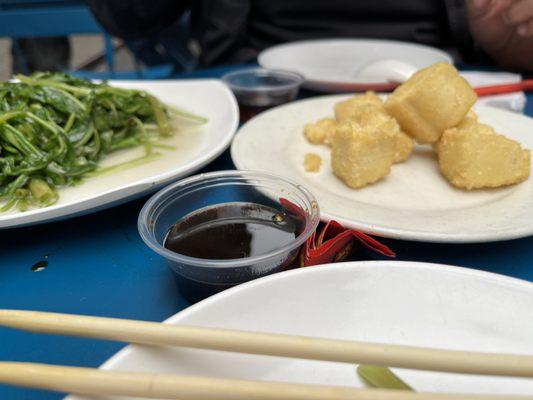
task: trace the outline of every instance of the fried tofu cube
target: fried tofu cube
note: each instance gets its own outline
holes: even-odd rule
[[[397,88],[388,98],[384,105],[387,112],[396,119],[404,131],[420,143],[434,143],[438,141],[443,132],[447,129],[455,126],[461,122],[476,101],[477,96],[469,84],[458,72],[453,66],[447,63],[440,62],[417,72],[408,80]]]
[[[461,122],[455,126],[459,129],[468,128],[473,126],[478,125],[478,117],[476,113],[472,110],[470,110]]]
[[[451,128],[444,132],[438,146],[439,167],[442,174],[451,184],[457,187],[469,190],[481,188],[492,188],[515,184],[526,180],[530,173],[530,151],[522,149],[519,143],[496,133],[490,126],[479,124],[468,128]]]
[[[381,129],[387,129],[393,134],[394,150],[395,148],[394,161],[395,163],[402,162],[409,158],[414,146],[413,139],[403,132],[396,120],[386,113],[383,107],[372,104],[368,104],[359,107],[354,111],[350,119],[364,126],[381,126]],[[379,132],[379,129],[374,130]]]
[[[306,153],[304,157],[304,168],[306,172],[317,172],[319,171],[321,166],[322,160],[320,156],[314,153]]]
[[[337,122],[341,122],[353,116],[354,112],[355,111],[362,106],[368,105],[372,105],[376,107],[383,108],[383,102],[379,96],[374,92],[369,91],[362,95],[356,95],[346,100],[339,102],[334,105],[334,110],[335,118]]]
[[[495,132],[488,126],[478,123],[478,117],[476,113],[472,110],[470,110],[465,117],[455,128],[461,129],[465,129],[472,128],[477,126],[482,132],[491,134]],[[432,144],[433,149],[435,153],[438,153],[438,148],[440,140]],[[489,128],[488,130],[485,128]]]
[[[413,150],[414,144],[413,139],[404,132],[400,130],[396,133],[394,141],[395,143],[394,149],[395,147],[394,163],[399,163],[407,160],[410,156]]]
[[[314,123],[305,124],[304,129],[304,134],[308,141],[313,144],[329,144],[337,126],[337,122],[332,118],[323,118]]]
[[[391,131],[382,125],[374,125],[364,126],[352,120],[348,119],[339,125],[332,141],[331,164],[334,172],[345,184],[353,188],[360,188],[377,181],[388,175],[394,160],[394,135]]]

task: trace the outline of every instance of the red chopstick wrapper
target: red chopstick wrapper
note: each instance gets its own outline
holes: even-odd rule
[[[338,222],[331,220],[325,224],[322,228],[313,233],[306,242],[300,254],[300,266],[313,266],[341,261],[349,256],[355,244],[359,243],[371,250],[377,253],[390,257],[396,257],[396,255],[390,248],[368,235],[358,230],[345,228]]]
[[[377,253],[393,258],[397,256],[390,248],[368,235],[358,230],[346,228],[336,221],[331,220],[311,234],[311,235],[302,248],[300,255],[300,266],[303,267],[331,263],[341,261],[347,258],[356,244],[358,243]],[[284,209],[289,213],[301,218],[305,218],[306,212],[299,206],[284,198],[280,198],[279,200]]]

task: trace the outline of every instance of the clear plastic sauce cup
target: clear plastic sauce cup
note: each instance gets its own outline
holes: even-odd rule
[[[250,171],[223,171],[197,175],[177,182],[163,189],[150,198],[141,211],[138,221],[138,226],[141,237],[148,246],[167,260],[171,269],[175,272],[180,292],[191,301],[197,301],[225,289],[250,280],[287,269],[297,264],[297,256],[302,245],[316,229],[320,219],[318,205],[315,198],[307,189],[289,180],[265,173]],[[217,205],[233,203],[252,203],[279,210],[281,213],[286,210],[284,203],[301,210],[301,228],[295,238],[280,247],[264,253],[249,257],[232,259],[212,259],[191,257],[166,249],[164,245],[169,229],[176,223],[192,213]]]
[[[244,122],[261,112],[269,108],[289,102],[295,99],[304,80],[303,76],[297,73],[283,70],[271,70],[260,68],[252,68],[231,72],[222,76],[222,80],[228,85],[233,92],[239,105],[241,123]]]

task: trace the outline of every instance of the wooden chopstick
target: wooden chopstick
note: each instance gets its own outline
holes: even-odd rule
[[[488,353],[435,349],[409,346],[326,339],[270,333],[257,333],[220,329],[186,326],[175,326],[167,324],[119,319],[39,312],[12,310],[0,310],[0,325],[42,333],[69,335],[150,345],[187,347],[253,354],[359,364],[366,364],[391,367],[472,374],[526,377],[533,377],[533,355],[521,355]]]
[[[0,383],[64,392],[91,395],[108,395],[165,399],[196,400],[363,400],[514,400],[533,399],[533,396],[419,393],[399,390],[363,389],[347,387],[275,382],[239,380],[133,372],[109,371],[87,368],[56,366],[41,364],[5,362],[0,362]]]

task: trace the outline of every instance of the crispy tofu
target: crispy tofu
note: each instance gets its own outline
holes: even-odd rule
[[[314,153],[306,153],[304,157],[304,168],[306,172],[317,172],[319,171],[321,166],[322,160],[320,156]]]
[[[470,110],[466,115],[462,121],[458,124],[455,126],[459,129],[468,128],[474,126],[478,124],[478,117],[476,113],[472,110]]]
[[[394,161],[395,150],[394,145],[394,134],[391,129],[383,124],[370,125],[364,126],[352,120],[348,119],[339,125],[332,141],[331,164],[334,172],[345,184],[353,188],[360,188],[377,181],[387,176]]]
[[[455,128],[462,129],[466,129],[478,126],[483,132],[491,134],[495,132],[491,129],[493,128],[487,127],[491,130],[486,130],[488,129],[484,128],[488,126],[478,123],[478,117],[476,113],[472,110],[470,110],[465,117]],[[438,153],[438,148],[440,140],[432,144],[433,149],[435,153]]]
[[[367,104],[354,109],[350,119],[360,124],[360,125],[374,127],[381,126],[381,129],[388,129],[393,135],[393,139],[395,152],[394,157],[394,162],[396,163],[406,161],[412,152],[414,144],[413,140],[401,130],[399,125],[396,120],[386,113],[383,107],[372,104]],[[374,131],[379,131],[379,129],[374,129]]]
[[[305,124],[304,129],[304,134],[308,141],[313,144],[329,144],[337,126],[337,122],[332,118],[323,118],[314,123]]]
[[[362,95],[356,95],[346,100],[336,103],[334,106],[335,119],[339,122],[341,122],[353,116],[354,112],[358,110],[361,106],[370,105],[381,108],[383,107],[383,103],[380,97],[374,92],[369,91]]]
[[[395,144],[394,149],[395,147],[394,163],[398,163],[406,161],[410,156],[413,150],[414,144],[413,139],[400,129],[396,134],[394,140]]]
[[[496,133],[489,125],[478,124],[465,128],[451,128],[444,132],[438,146],[439,167],[442,174],[451,184],[457,187],[469,190],[481,188],[492,188],[515,184],[526,180],[530,173],[530,151],[522,149],[519,143]]]
[[[408,80],[397,88],[388,98],[384,105],[387,112],[397,120],[403,131],[420,143],[434,143],[438,141],[443,132],[447,129],[455,126],[461,122],[476,101],[477,96],[469,84],[458,72],[453,66],[447,63],[440,62],[418,71]]]

